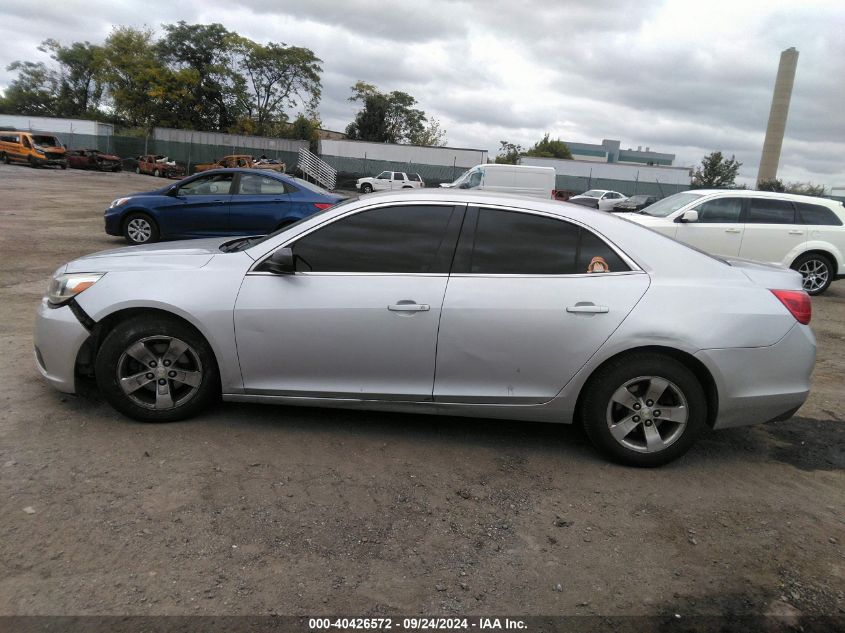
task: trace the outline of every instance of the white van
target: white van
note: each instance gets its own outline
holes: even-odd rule
[[[555,189],[555,168],[534,166],[499,164],[482,164],[469,169],[452,183],[444,183],[439,186],[446,188],[474,189],[544,198],[551,198]]]

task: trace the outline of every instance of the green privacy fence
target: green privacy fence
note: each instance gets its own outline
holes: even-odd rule
[[[472,166],[447,165],[449,166],[423,164],[411,162],[398,162],[359,158],[340,157],[322,154],[321,158],[337,170],[337,189],[354,189],[355,182],[358,178],[377,175],[383,171],[399,171],[407,173],[419,173],[427,186],[437,186],[443,182],[451,182]]]
[[[659,198],[666,197],[675,193],[689,189],[690,185],[669,184],[654,182],[636,181],[580,176],[556,175],[556,189],[570,191],[577,195],[589,189],[603,189],[617,191],[628,196],[639,194],[653,195]]]

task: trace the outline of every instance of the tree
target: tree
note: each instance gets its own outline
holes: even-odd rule
[[[522,154],[523,150],[522,146],[517,144],[511,143],[503,139],[500,143],[500,148],[499,153],[496,157],[494,162],[500,164],[517,164],[519,158]]]
[[[793,182],[786,186],[786,191],[790,193],[818,197],[826,197],[826,189],[824,185],[816,185],[809,182],[804,183],[798,182]]]
[[[164,25],[165,36],[156,44],[156,51],[164,63],[172,70],[192,70],[196,75],[184,75],[195,79],[189,89],[189,93],[180,104],[180,119],[185,127],[196,130],[227,129],[234,124],[242,113],[238,109],[239,94],[243,86],[241,79],[229,63],[234,42],[234,35],[220,24],[190,25],[181,21],[176,24]]]
[[[286,109],[302,105],[313,110],[319,102],[321,94],[320,72],[322,71],[321,62],[310,49],[274,43],[262,45],[242,37],[237,37],[234,43],[235,58],[238,69],[243,72],[246,87],[241,103],[250,119],[254,121],[257,135],[265,135],[278,131],[279,124],[286,124],[288,117]]]
[[[742,163],[738,162],[733,154],[729,160],[724,158],[721,151],[715,151],[703,158],[701,162],[701,166],[695,169],[693,176],[693,186],[700,188],[728,188],[733,187],[740,167]]]
[[[551,158],[566,159],[573,159],[572,155],[567,145],[561,139],[550,140],[548,132],[544,137],[523,154],[526,156]]]
[[[0,103],[0,111],[17,114],[40,116],[49,116],[54,112],[56,103],[57,83],[55,76],[42,61],[37,63],[17,61],[8,66],[6,70],[18,72],[18,77],[12,81]]]
[[[786,187],[780,179],[775,178],[773,179],[760,181],[757,186],[757,189],[761,191],[781,192],[786,192]]]
[[[426,127],[425,123],[427,119],[425,112],[417,107],[417,100],[409,94],[401,91],[394,91],[385,94],[379,91],[377,87],[364,81],[359,81],[351,87],[352,95],[348,100],[353,102],[360,101],[363,105],[362,109],[357,113],[353,122],[348,125],[346,131],[350,138],[377,142],[396,143],[408,143],[424,145],[440,145],[445,143],[445,132],[440,129],[439,121],[434,120]]]
[[[49,52],[58,65],[56,80],[57,88],[56,111],[55,115],[61,116],[76,117],[97,114],[103,97],[104,89],[101,79],[102,47],[85,42],[75,42],[68,46],[62,46],[57,40],[47,39],[38,49],[44,52]]]
[[[409,139],[411,144],[425,146],[445,146],[446,142],[446,131],[441,128],[439,120],[432,117],[427,127],[423,128],[422,130],[411,135]]]

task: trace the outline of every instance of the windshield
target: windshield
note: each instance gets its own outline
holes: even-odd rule
[[[703,194],[688,192],[682,192],[668,197],[656,202],[642,210],[642,213],[657,217],[666,217],[689,203],[703,196]]]
[[[469,175],[472,170],[468,170],[463,173],[455,180],[451,183],[453,187],[457,187],[468,178]]]
[[[586,197],[596,198],[600,198],[605,192],[606,191],[600,190],[589,190],[579,195]]]
[[[33,135],[32,140],[35,147],[40,147],[44,148],[49,147],[62,147],[62,145],[55,136],[39,135]]]
[[[267,235],[241,238],[224,243],[219,247],[221,251],[225,253],[242,251],[261,243],[266,240],[290,229],[308,220],[313,219],[316,215],[310,215],[290,224],[288,224]],[[358,200],[357,196],[342,200],[324,211],[334,210],[341,206],[345,205]],[[306,182],[296,178],[292,178],[298,182]]]

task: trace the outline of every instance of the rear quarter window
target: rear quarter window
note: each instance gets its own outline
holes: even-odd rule
[[[843,224],[841,220],[832,210],[825,206],[808,203],[798,202],[795,206],[798,213],[798,222],[807,225],[817,225],[840,226]]]

